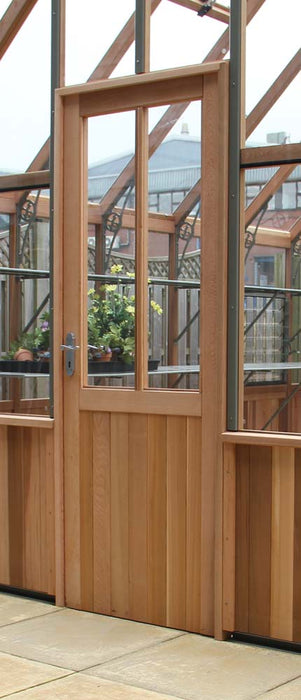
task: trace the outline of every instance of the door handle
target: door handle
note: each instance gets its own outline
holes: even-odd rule
[[[61,350],[65,351],[65,370],[67,375],[71,377],[74,373],[75,367],[75,351],[80,348],[75,343],[75,336],[72,332],[68,332],[66,336],[66,344],[61,344]]]

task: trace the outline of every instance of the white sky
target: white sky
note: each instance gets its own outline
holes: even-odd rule
[[[49,134],[50,48],[50,0],[40,0],[2,60],[0,66],[0,89],[1,99],[0,122],[0,169],[14,171],[25,170]],[[300,47],[301,0],[267,0],[248,28],[247,47],[247,97],[246,113],[250,111],[279,73]],[[66,82],[70,84],[85,81],[134,9],[135,0],[73,0],[67,0]],[[167,0],[163,0],[151,19],[151,69],[159,69],[201,62],[226,26],[210,18],[200,18],[194,13]],[[252,140],[265,143],[267,132],[286,131],[292,142],[301,140],[301,73],[253,134]],[[120,128],[112,118],[104,140],[99,138],[100,130],[96,123],[93,129],[93,151],[90,155],[90,161],[96,161],[130,149],[132,128]],[[191,135],[200,135],[199,109],[191,109],[189,114],[182,118],[175,129],[179,134],[183,120],[187,122]],[[134,72],[134,52],[131,48],[113,75],[126,75]],[[0,17],[8,6],[8,0],[0,0]]]

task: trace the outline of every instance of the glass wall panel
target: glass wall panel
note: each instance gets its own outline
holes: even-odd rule
[[[48,137],[50,128],[50,40],[51,6],[50,0],[44,0],[35,5],[25,22],[2,58],[0,66],[0,93],[2,97],[0,115],[0,171],[20,172],[26,170]]]
[[[29,191],[0,194],[0,308],[1,318],[0,341],[0,412],[39,414],[49,414],[50,340],[49,289],[49,193],[45,191]]]
[[[160,4],[152,16],[151,21],[151,70],[158,70],[189,65],[203,62],[220,37],[227,29],[227,24],[212,18],[208,15],[201,17],[195,11],[166,0],[161,0]],[[226,52],[218,57],[223,58]]]
[[[88,330],[88,383],[94,386],[133,387],[135,375],[135,185],[135,112],[131,111],[88,119],[89,164],[88,169],[88,233],[87,237],[88,253],[88,304],[87,308]]]
[[[149,386],[156,388],[199,389],[200,340],[200,205],[201,151],[200,137],[201,131],[201,102],[195,102],[179,110],[179,105],[149,110],[151,139],[157,146],[149,160],[149,234],[148,238],[149,310]]]
[[[253,168],[245,172],[246,225],[245,236],[245,258],[244,336],[245,343],[244,362],[244,428],[251,430],[268,430],[284,432],[300,432],[297,405],[301,385],[300,302],[301,297],[299,235],[301,236],[301,212],[298,192],[301,179],[301,167],[287,164],[268,168]]]
[[[253,146],[274,143],[299,142],[301,138],[301,103],[300,98],[301,82],[300,67],[300,59],[296,55],[300,50],[300,41],[301,5],[299,0],[292,0],[288,3],[278,0],[266,0],[248,26],[247,30],[246,93],[246,115],[250,113],[289,63],[296,57],[297,66],[295,74],[290,70],[291,83],[285,84],[286,77],[282,81],[284,92],[273,107],[272,103],[267,114],[253,133],[249,134],[248,145]]]
[[[85,0],[84,9],[82,0],[66,0],[66,84],[73,84],[87,81],[130,17],[135,10],[135,0],[115,0],[113,9],[110,3],[97,0]],[[127,75],[135,72],[134,59],[134,49],[133,47],[126,52],[125,57],[114,71],[114,75]],[[103,77],[111,77],[110,74]]]

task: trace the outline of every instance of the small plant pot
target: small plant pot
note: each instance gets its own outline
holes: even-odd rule
[[[33,359],[33,355],[32,351],[23,348],[19,348],[14,355],[14,359],[20,361],[32,361]]]

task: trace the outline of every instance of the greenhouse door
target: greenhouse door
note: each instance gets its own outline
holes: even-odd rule
[[[56,328],[56,346],[65,345],[63,361],[57,350],[63,388],[58,406],[58,429],[62,427],[63,455],[62,471],[64,522],[64,551],[61,559],[66,606],[213,635],[222,633],[214,619],[214,540],[216,526],[214,484],[216,466],[221,454],[216,432],[220,417],[220,390],[225,373],[222,344],[215,339],[217,320],[226,304],[222,285],[215,283],[225,275],[224,253],[226,242],[227,172],[227,115],[227,104],[228,64],[216,63],[101,82],[58,90],[56,110],[56,302],[56,308],[62,308],[62,326]],[[178,335],[177,289],[184,285],[168,273],[160,284],[166,288],[158,302],[158,283],[148,276],[148,155],[156,150],[189,103],[197,103],[202,107],[202,224],[211,234],[201,247],[207,263],[202,274],[202,290],[209,300],[194,316],[205,314],[206,342],[201,341],[203,375],[201,396],[199,358],[179,366],[172,341],[168,355],[157,368],[148,364],[148,341],[168,318],[166,338]],[[94,137],[94,118],[102,141],[124,135],[124,152],[133,133],[134,156],[128,158],[118,176],[108,178],[101,196],[92,203],[92,185],[105,181],[103,174],[90,180],[88,201],[88,148]],[[151,218],[151,227],[157,227],[158,239],[168,242],[170,266],[175,263],[175,220],[159,213]],[[189,308],[200,303],[200,281],[196,278],[188,291],[182,288],[180,297]],[[99,318],[111,313],[113,304],[115,317],[102,332],[102,343],[96,344]],[[200,224],[196,208],[192,215],[196,222],[193,256],[199,255]],[[103,362],[104,346],[114,350],[113,364]],[[126,344],[114,338],[127,323]],[[185,264],[192,263],[185,259],[185,239],[178,246]],[[148,135],[148,116],[151,122],[153,109],[158,110],[156,117]],[[197,347],[200,339],[197,323],[193,330]],[[209,407],[201,417],[202,395]],[[117,242],[116,227],[122,215],[123,222]],[[198,174],[194,192],[198,201],[200,196]],[[122,244],[128,246],[128,254],[122,255]],[[189,213],[196,204],[185,202]],[[135,321],[134,335],[131,329],[131,314]]]

